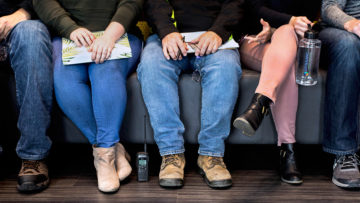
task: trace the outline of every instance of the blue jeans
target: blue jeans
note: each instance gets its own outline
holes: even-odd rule
[[[172,154],[184,153],[184,141],[183,136],[184,130],[184,126],[180,118],[178,87],[179,74],[183,71],[197,69],[201,73],[202,98],[201,121],[201,128],[198,136],[199,148],[199,154],[204,155],[223,157],[225,149],[224,141],[228,136],[230,131],[232,112],[237,99],[239,81],[241,74],[241,68],[239,58],[239,54],[237,50],[220,50],[213,54],[199,58],[192,55],[187,57],[180,61],[168,60],[164,57],[161,42],[157,35],[151,35],[147,41],[147,44],[143,52],[138,70],[138,77],[141,84],[143,97],[149,113],[151,124],[154,130],[154,137],[160,151],[161,156]]]
[[[94,144],[99,147],[109,148],[119,142],[119,132],[125,111],[127,98],[126,89],[126,81],[128,74],[134,71],[140,55],[142,43],[137,37],[128,34],[133,57],[127,59],[109,60],[101,64],[89,63],[85,64],[69,65],[64,66],[62,62],[62,40],[58,37],[53,39],[54,55],[54,75],[55,93],[58,104],[62,110],[74,123],[87,138],[91,144]]]
[[[46,27],[39,21],[29,20],[18,23],[13,29],[8,37],[8,52],[10,63],[15,75],[17,103],[19,108],[19,116],[17,125],[21,133],[21,136],[16,149],[18,155],[21,159],[32,160],[38,160],[43,159],[48,155],[51,145],[51,141],[45,133],[50,125],[53,93],[52,53],[52,47],[49,33]]]
[[[323,44],[323,51],[322,59],[328,66],[325,101],[323,150],[336,155],[341,155],[355,153],[358,149],[358,123],[359,119],[358,114],[358,110],[360,87],[360,39],[354,34],[335,28],[325,28],[320,34],[320,38]]]

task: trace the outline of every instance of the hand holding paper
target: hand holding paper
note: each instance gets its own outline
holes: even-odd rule
[[[210,53],[215,53],[222,43],[222,39],[216,33],[211,31],[207,31],[199,36],[198,38],[191,41],[191,43],[196,45],[199,48],[195,50],[195,55],[198,56],[202,56],[206,54],[207,55],[212,54]]]

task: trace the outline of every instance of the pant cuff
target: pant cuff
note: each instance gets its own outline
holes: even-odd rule
[[[176,154],[180,154],[185,152],[185,149],[181,149],[177,150],[174,150],[162,152],[160,152],[161,157],[162,156]]]
[[[23,160],[41,160],[47,158],[49,153],[42,154],[40,155],[28,155],[20,153],[17,153],[19,158]]]
[[[201,155],[205,156],[220,157],[224,157],[224,153],[219,153],[209,152],[203,151],[199,149],[198,154]]]
[[[323,150],[328,153],[336,155],[344,155],[353,154],[357,152],[358,150],[358,148],[354,149],[346,150],[336,150],[328,148],[324,146],[323,145]]]

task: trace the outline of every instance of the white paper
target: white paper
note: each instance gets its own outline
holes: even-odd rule
[[[64,65],[69,65],[87,63],[93,62],[91,59],[91,52],[88,52],[87,48],[83,46],[78,48],[74,42],[66,38],[62,38],[62,60]],[[125,33],[115,44],[115,46],[112,51],[110,58],[107,60],[112,60],[132,57],[132,54],[130,45],[127,34]],[[99,31],[101,32],[94,32],[95,37],[97,38],[103,35],[104,31]]]
[[[182,36],[185,37],[185,42],[188,43],[197,38],[202,34],[206,32],[205,31],[201,31],[199,32],[195,32],[181,33]],[[219,49],[234,49],[239,48],[239,44],[233,39],[231,39],[225,43],[221,46],[220,45]],[[187,53],[194,53],[195,51],[192,47],[188,45],[188,49]]]

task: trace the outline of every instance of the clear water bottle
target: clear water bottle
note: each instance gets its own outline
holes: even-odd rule
[[[309,25],[309,30],[304,33],[304,38],[300,40],[297,53],[296,66],[296,83],[300,85],[309,86],[316,85],[318,80],[319,60],[320,58],[321,42],[318,38],[318,32],[311,29],[311,25]]]

